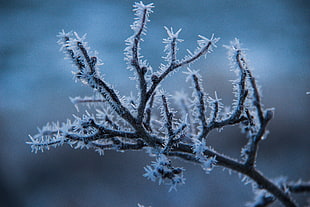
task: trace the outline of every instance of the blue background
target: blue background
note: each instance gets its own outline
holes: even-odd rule
[[[91,90],[79,83],[74,83],[69,60],[65,60],[56,43],[58,31],[77,31],[80,35],[87,33],[87,40],[92,48],[97,51],[105,64],[101,67],[101,72],[105,74],[105,79],[114,85],[124,96],[135,90],[135,83],[127,79],[131,74],[123,60],[124,41],[132,32],[129,26],[133,20],[132,5],[134,1],[124,0],[43,0],[13,0],[0,2],[0,188],[0,206],[52,207],[59,206],[135,206],[139,203],[152,207],[163,206],[228,206],[233,207],[241,206],[253,199],[251,187],[243,185],[235,172],[232,175],[218,167],[207,176],[199,166],[175,160],[175,165],[185,167],[186,184],[179,187],[177,192],[168,192],[168,188],[149,181],[142,177],[144,167],[152,161],[144,152],[128,152],[122,153],[108,152],[102,157],[90,150],[74,150],[66,146],[35,155],[25,143],[28,139],[28,134],[36,134],[36,127],[52,121],[64,121],[68,118],[72,119],[72,113],[77,113],[68,97],[91,95]],[[247,54],[263,92],[263,102],[266,107],[275,107],[275,117],[269,125],[270,134],[267,139],[261,143],[257,165],[267,177],[274,178],[283,175],[293,180],[310,179],[310,134],[309,130],[310,112],[310,95],[305,95],[310,89],[309,51],[310,47],[310,6],[307,0],[271,0],[265,1],[201,0],[197,1],[179,0],[159,0],[154,2],[156,7],[148,25],[148,33],[142,45],[142,52],[156,71],[164,53],[162,41],[166,36],[163,26],[172,27],[176,30],[182,28],[180,37],[185,40],[180,46],[179,57],[183,56],[187,48],[194,50],[198,33],[209,38],[213,32],[221,39],[214,53],[192,65],[192,69],[199,69],[204,79],[204,87],[211,96],[216,91],[225,104],[230,105],[232,98],[230,80],[235,78],[233,73],[229,71],[226,49],[222,47],[237,36],[248,50]],[[230,127],[219,133],[213,132],[207,141],[219,151],[239,159],[240,148],[247,142],[239,129]],[[172,94],[177,90],[189,91],[184,75],[180,72],[164,81],[163,86]],[[302,205],[306,205],[308,196],[300,195],[296,197]]]

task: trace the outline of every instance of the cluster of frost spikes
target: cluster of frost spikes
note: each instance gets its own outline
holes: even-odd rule
[[[243,176],[243,180],[257,186],[257,202],[264,202],[269,204],[278,199],[286,206],[297,206],[291,195],[295,193],[310,191],[310,183],[282,181],[280,186],[277,181],[268,180],[261,172],[256,169],[256,162],[259,144],[265,137],[268,131],[267,126],[273,115],[273,109],[263,109],[259,88],[247,62],[244,49],[240,48],[240,43],[237,38],[227,46],[231,68],[237,74],[237,79],[233,83],[233,90],[236,98],[231,105],[225,107],[215,91],[214,97],[208,96],[203,87],[203,80],[198,70],[191,69],[190,65],[201,57],[206,56],[215,48],[219,39],[212,35],[210,39],[199,34],[198,46],[192,53],[189,49],[187,56],[179,58],[177,53],[178,49],[177,45],[183,41],[179,38],[181,30],[175,31],[171,28],[164,27],[168,36],[163,40],[165,54],[163,63],[159,65],[158,70],[154,70],[140,53],[142,38],[146,33],[146,24],[150,21],[149,16],[154,8],[153,4],[144,4],[140,2],[134,4],[135,19],[131,27],[133,34],[126,40],[125,57],[128,67],[134,74],[133,80],[137,81],[137,95],[121,96],[118,91],[101,76],[98,67],[102,64],[96,53],[92,51],[85,40],[86,36],[81,37],[75,32],[60,32],[58,41],[67,58],[71,60],[76,70],[74,74],[75,78],[94,90],[94,96],[70,98],[75,107],[85,104],[94,114],[87,112],[80,116],[73,115],[74,120],[63,123],[52,123],[42,127],[36,135],[30,137],[29,144],[34,152],[48,150],[52,147],[56,147],[67,144],[76,149],[92,149],[103,155],[106,150],[124,151],[129,150],[146,150],[149,155],[156,157],[156,161],[146,167],[144,176],[151,180],[170,185],[170,190],[176,189],[177,185],[184,183],[183,168],[173,166],[172,158],[178,158],[198,164],[209,174],[216,165],[237,172]],[[225,126],[240,126],[246,135],[247,144],[242,148],[239,160],[230,158],[208,146],[208,136],[212,130],[221,131]],[[179,102],[180,110],[173,109],[170,103],[171,95],[161,87],[161,83],[182,66],[187,66],[186,79],[191,85],[192,94],[189,98],[185,93],[178,93],[174,99]]]
[[[183,174],[184,168],[174,167],[171,164],[171,160],[168,159],[165,155],[161,154],[160,154],[156,160],[156,161],[152,162],[152,164],[145,167],[146,174],[145,172],[144,176],[147,178],[153,181],[154,181],[158,180],[159,184],[165,184],[170,185],[170,187],[169,191],[174,190],[172,189],[176,190],[176,186],[185,183],[185,177],[184,179]]]

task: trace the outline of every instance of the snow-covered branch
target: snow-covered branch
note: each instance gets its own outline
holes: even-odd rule
[[[227,46],[231,70],[236,73],[237,79],[233,81],[233,91],[235,98],[232,104],[224,109],[224,105],[216,92],[212,98],[203,89],[203,78],[198,71],[190,68],[194,62],[213,51],[219,39],[212,34],[209,39],[199,34],[198,46],[194,52],[189,51],[185,57],[178,59],[178,43],[184,41],[179,38],[181,29],[174,32],[172,28],[163,27],[169,36],[163,39],[165,56],[165,64],[159,64],[158,70],[154,71],[141,54],[142,35],[146,35],[146,24],[150,21],[149,17],[154,5],[140,2],[134,4],[135,19],[131,27],[134,34],[126,40],[125,59],[137,82],[137,98],[132,95],[128,97],[122,96],[99,73],[98,66],[102,64],[96,52],[91,51],[85,39],[85,35],[81,37],[75,32],[67,33],[63,31],[59,34],[59,43],[67,58],[71,60],[76,68],[74,74],[77,79],[94,90],[94,96],[70,98],[72,103],[77,107],[84,104],[95,111],[94,115],[86,111],[81,117],[74,115],[73,121],[69,120],[63,123],[58,122],[45,125],[27,142],[34,152],[43,151],[66,144],[77,149],[93,149],[103,156],[105,150],[125,151],[130,150],[146,150],[149,155],[157,159],[146,167],[144,176],[150,180],[169,185],[171,190],[176,189],[177,185],[184,184],[183,168],[173,166],[172,158],[177,158],[199,164],[206,173],[210,173],[214,168],[219,166],[237,172],[243,176],[243,180],[252,184],[256,197],[254,202],[247,205],[252,206],[266,206],[278,199],[283,205],[293,207],[297,206],[291,195],[292,193],[309,192],[310,188],[309,182],[290,182],[284,179],[270,180],[257,170],[255,165],[258,153],[258,146],[268,133],[267,127],[273,116],[273,109],[264,109],[258,85],[246,58],[246,54],[237,38]],[[223,128],[227,126],[239,126],[246,135],[247,143],[241,151],[241,160],[226,156],[209,145],[208,136],[211,131]],[[181,107],[180,111],[175,110],[170,102],[170,94],[159,85],[171,74],[183,66],[187,66],[185,73],[191,82],[192,96],[188,96],[183,92],[178,92],[174,97]]]

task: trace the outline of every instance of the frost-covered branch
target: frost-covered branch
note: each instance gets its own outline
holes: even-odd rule
[[[178,38],[179,34],[181,31],[181,29],[174,33],[172,28],[168,29],[167,27],[164,27],[168,35],[169,36],[165,39],[163,39],[163,43],[166,44],[164,51],[166,52],[166,57],[163,58],[168,62],[169,65],[168,68],[173,66],[174,65],[178,62],[177,57],[177,51],[178,49],[177,44],[178,42],[182,42],[183,40]]]
[[[208,133],[207,128],[207,124],[205,114],[206,114],[206,110],[204,98],[205,98],[204,92],[203,92],[199,82],[199,74],[196,74],[196,72],[193,72],[192,76],[194,88],[196,92],[197,99],[198,119],[201,123],[201,132],[198,139],[201,140],[206,137],[207,133]]]
[[[194,53],[189,52],[190,54],[180,61],[175,60],[174,62],[179,62],[174,64],[173,62],[167,66],[166,65],[162,65],[158,74],[153,74],[152,79],[152,84],[150,88],[147,92],[147,100],[152,95],[155,90],[162,80],[163,80],[172,72],[176,69],[183,66],[190,64],[197,60],[202,56],[212,52],[212,48],[217,46],[216,45],[216,44],[219,40],[219,38],[215,38],[213,34],[210,39],[204,37],[200,35],[201,40],[198,40],[198,46]],[[176,34],[173,34],[173,36],[169,38],[173,40],[173,38]],[[172,51],[170,55],[177,53]],[[172,47],[172,50],[175,50],[174,47]],[[177,35],[180,31],[180,29],[177,33]],[[169,36],[172,33],[168,33]],[[172,56],[171,59],[172,60]]]
[[[163,27],[169,36],[163,39],[165,56],[165,64],[160,64],[158,70],[154,71],[141,54],[142,35],[146,35],[146,25],[149,21],[149,15],[154,7],[153,4],[144,4],[140,2],[134,4],[135,19],[131,27],[134,33],[126,40],[125,57],[128,67],[134,74],[133,80],[137,81],[137,96],[122,96],[100,75],[98,66],[102,64],[96,53],[91,50],[85,40],[86,36],[80,37],[74,32],[65,33],[63,30],[59,35],[59,43],[67,58],[71,60],[77,69],[74,74],[77,79],[94,90],[95,95],[91,96],[70,98],[74,106],[86,105],[95,115],[86,111],[81,117],[74,115],[73,121],[69,120],[63,123],[58,122],[44,125],[35,136],[30,136],[29,144],[34,152],[43,151],[66,144],[77,149],[93,149],[101,155],[107,150],[125,151],[130,150],[146,150],[150,156],[155,157],[155,161],[145,167],[145,177],[160,184],[170,185],[170,191],[185,182],[184,169],[173,165],[172,158],[177,158],[201,165],[205,173],[210,173],[216,167],[222,167],[236,172],[243,176],[243,181],[252,184],[256,196],[254,201],[247,206],[266,206],[278,199],[284,206],[297,207],[296,203],[292,197],[292,193],[310,192],[310,182],[290,182],[285,179],[277,179],[271,180],[264,176],[256,167],[259,143],[264,140],[268,132],[267,128],[270,121],[273,117],[273,109],[264,109],[259,88],[246,59],[246,54],[237,38],[227,46],[231,70],[235,72],[237,79],[232,82],[235,98],[232,104],[224,109],[224,105],[216,92],[212,98],[203,89],[203,79],[198,70],[189,68],[195,61],[211,52],[219,40],[212,35],[210,39],[199,34],[198,46],[194,52],[188,51],[188,55],[179,60],[177,53],[179,44],[183,41],[179,37],[181,29],[174,32],[172,28]],[[229,157],[210,146],[208,142],[208,136],[211,131],[221,129],[228,126],[239,126],[246,135],[247,143],[241,151],[241,160]],[[182,66],[187,66],[186,81],[191,80],[192,97],[188,97],[184,92],[177,92],[173,98],[181,107],[180,111],[173,109],[169,93],[160,86],[161,82]]]
[[[154,101],[155,93],[154,93],[151,98],[149,102],[149,105],[147,109],[146,107],[145,119],[144,124],[143,122],[145,129],[151,132],[152,132],[152,129],[150,124],[151,120],[153,105]]]
[[[172,138],[174,133],[173,134],[172,122],[172,118],[173,114],[169,111],[169,109],[166,97],[164,96],[166,95],[162,95],[163,109],[164,116],[165,120],[165,126],[167,129],[169,139],[171,139]]]
[[[135,121],[133,117],[127,108],[123,106],[117,94],[114,89],[107,84],[99,75],[96,69],[96,66],[98,58],[94,56],[90,58],[87,49],[90,48],[85,48],[86,42],[84,42],[85,36],[81,38],[75,32],[74,35],[70,32],[71,33],[65,33],[64,31],[59,34],[60,40],[57,42],[61,45],[64,52],[68,54],[69,58],[71,58],[73,62],[77,66],[79,71],[75,73],[76,77],[82,81],[83,83],[87,84],[95,90],[99,92],[102,96],[111,106],[115,111],[115,112],[126,120],[132,125]]]
[[[152,12],[153,4],[144,5],[142,2],[134,4],[134,9],[136,17],[134,23],[130,26],[135,33],[125,41],[127,46],[125,49],[126,61],[127,59],[130,71],[134,67],[136,71],[138,77],[140,92],[140,101],[138,109],[138,114],[137,121],[142,124],[144,111],[147,101],[146,93],[147,89],[147,84],[145,76],[148,70],[151,70],[148,66],[146,61],[142,61],[142,58],[140,54],[140,49],[141,35],[146,34],[146,24],[149,20],[149,14]]]
[[[287,188],[288,188],[290,192],[295,193],[303,193],[310,192],[310,182],[302,182],[301,180],[296,182],[291,182],[287,183]]]

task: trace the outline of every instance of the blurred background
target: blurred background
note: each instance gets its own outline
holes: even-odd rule
[[[124,41],[132,32],[129,26],[133,20],[132,5],[134,1],[124,0],[12,0],[8,1],[0,0],[0,7],[0,186],[0,206],[51,207],[65,206],[72,207],[118,206],[123,207],[136,206],[140,203],[146,206],[189,207],[223,206],[238,207],[254,199],[250,185],[244,186],[236,173],[230,174],[218,167],[208,175],[198,166],[185,162],[174,160],[175,165],[185,167],[186,184],[178,187],[178,191],[168,192],[169,187],[159,185],[143,178],[144,167],[152,161],[144,152],[106,152],[103,157],[90,150],[75,150],[65,146],[42,153],[34,154],[26,143],[29,134],[33,135],[37,133],[36,126],[40,127],[51,121],[64,121],[77,113],[68,97],[91,95],[92,91],[80,83],[75,83],[71,72],[72,68],[70,62],[64,59],[56,43],[58,34],[61,30],[78,32],[81,36],[87,32],[87,40],[92,48],[97,51],[105,64],[100,68],[106,79],[118,89],[123,96],[135,90],[135,83],[127,78],[132,75],[126,68],[123,58]],[[235,79],[234,74],[229,71],[226,49],[222,47],[237,36],[248,50],[248,58],[262,89],[264,107],[275,107],[275,116],[269,126],[270,133],[267,139],[260,144],[257,166],[269,179],[284,175],[290,180],[310,180],[310,95],[305,95],[310,89],[310,50],[310,3],[306,0],[271,0],[267,1],[205,0],[196,1],[180,0],[155,0],[154,12],[148,25],[148,34],[144,39],[142,52],[156,71],[164,53],[162,41],[166,36],[163,26],[183,29],[180,37],[185,40],[180,46],[179,57],[183,56],[187,48],[193,50],[196,46],[196,40],[199,33],[209,38],[213,33],[222,39],[213,53],[192,65],[192,69],[199,69],[204,79],[204,88],[212,96],[215,90],[225,104],[229,105],[233,100],[230,80]],[[238,127],[228,127],[221,133],[213,132],[207,142],[220,152],[239,159],[240,149],[247,141]],[[184,75],[180,72],[164,81],[163,85],[172,95],[177,90],[189,91]],[[303,207],[309,205],[309,195],[299,195],[295,197]],[[281,206],[278,202],[273,206]]]

